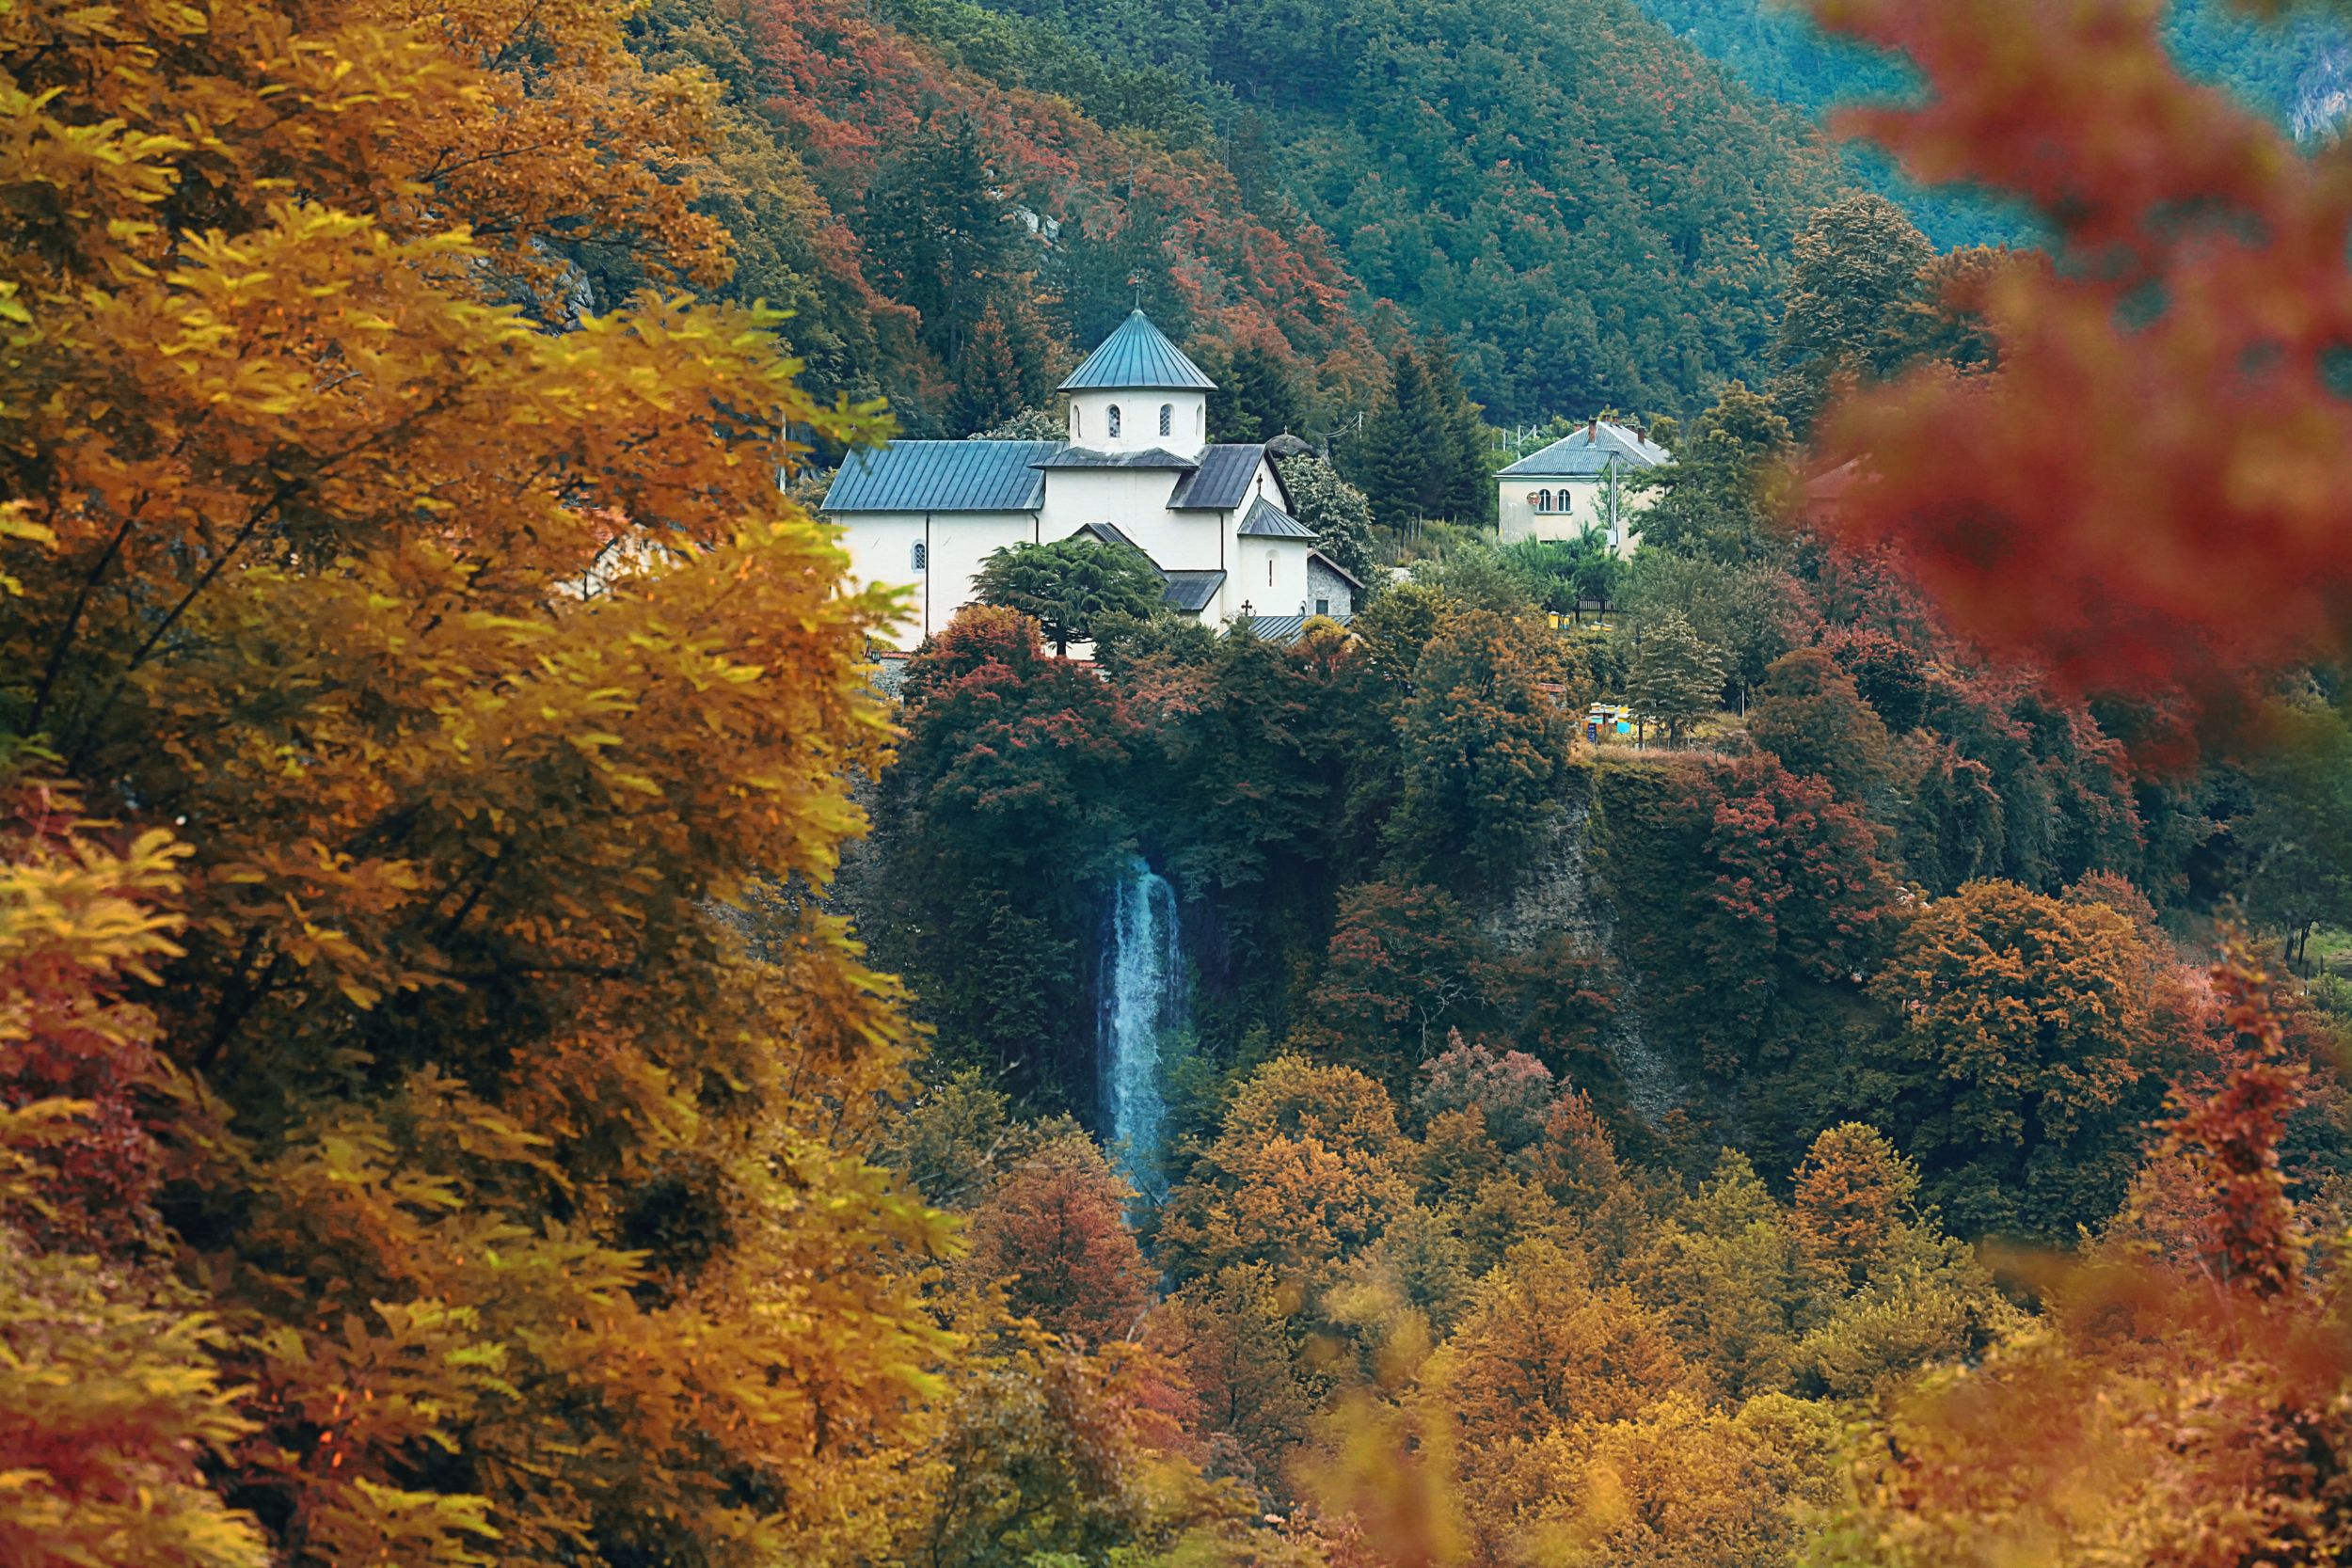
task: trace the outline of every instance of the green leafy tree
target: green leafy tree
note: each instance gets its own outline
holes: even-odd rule
[[[2352,729],[2342,709],[2310,698],[2280,706],[2270,721],[2280,744],[2250,769],[2252,809],[2229,823],[2230,836],[2245,856],[2243,900],[2249,916],[2280,936],[2290,959],[2306,961],[2311,935],[2322,924],[2352,929]]]
[[[1761,682],[1769,666],[1801,639],[1804,621],[1804,590],[1788,570],[1767,561],[1730,562],[1645,548],[1623,570],[1623,608],[1640,623],[1672,610],[1682,615],[1721,661],[1726,687],[1736,707],[1744,708],[1750,690]]]
[[[1367,592],[1381,583],[1386,574],[1373,554],[1373,510],[1364,493],[1345,479],[1330,462],[1317,456],[1302,455],[1279,461],[1279,470],[1298,521],[1317,533],[1319,546],[1344,569],[1366,584]]]
[[[1124,832],[1120,795],[1138,737],[1118,691],[1076,664],[1043,655],[1037,622],[1004,607],[968,606],[910,663],[904,689],[899,760],[881,779],[876,812],[879,836],[891,848],[877,884],[871,930],[881,958],[910,979],[937,1035],[936,1053],[951,1064],[1006,1075],[1013,1088],[1049,1098],[1074,1076],[1091,1042],[1066,1000],[1081,989],[1080,958],[1096,912],[1093,892],[1108,875]]]
[[[1632,664],[1629,691],[1630,704],[1641,720],[1660,726],[1669,745],[1680,744],[1692,726],[1716,709],[1722,695],[1723,674],[1719,659],[1678,611],[1670,611],[1643,626],[1642,641]]]
[[[1461,878],[1490,887],[1509,882],[1560,814],[1559,782],[1570,733],[1563,711],[1577,702],[1557,638],[1535,617],[1510,618],[1483,609],[1452,617],[1422,651],[1397,728],[1403,758],[1404,796],[1390,830],[1394,847],[1439,881]]]
[[[1773,662],[1748,718],[1748,732],[1755,744],[1775,754],[1791,772],[1824,777],[1842,799],[1860,801],[1877,799],[1892,780],[1893,763],[1884,723],[1860,695],[1853,681],[1822,649],[1804,647]]]
[[[1004,546],[989,555],[975,579],[975,597],[978,603],[1007,608],[1036,619],[1058,657],[1066,658],[1072,641],[1092,641],[1098,626],[1117,620],[1150,617],[1161,605],[1165,581],[1148,558],[1131,546],[1075,537],[1058,541]]]
[[[1787,375],[1774,399],[1798,431],[1807,430],[1833,381],[1841,376],[1878,379],[1899,368],[1917,351],[1933,318],[1930,290],[1934,248],[1897,204],[1874,193],[1857,192],[1814,213],[1798,236],[1777,346]]]
[[[1638,518],[1644,546],[1732,562],[1756,559],[1768,550],[1784,463],[1794,451],[1794,439],[1788,424],[1766,398],[1736,381],[1725,387],[1715,404],[1695,420],[1676,449],[1674,464],[1643,472],[1629,482],[1634,488],[1655,492],[1656,499]]]

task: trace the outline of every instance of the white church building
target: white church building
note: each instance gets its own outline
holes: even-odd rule
[[[1640,431],[1609,420],[1597,420],[1500,470],[1498,520],[1501,539],[1506,543],[1523,539],[1575,540],[1588,528],[1600,531],[1613,554],[1630,554],[1639,535],[1639,512],[1651,503],[1649,492],[1629,492],[1625,481],[1633,473],[1671,463],[1672,455]]]
[[[896,638],[901,650],[920,645],[974,598],[974,576],[997,548],[1086,535],[1139,548],[1160,572],[1169,609],[1217,627],[1246,617],[1260,635],[1288,641],[1311,616],[1350,617],[1362,586],[1317,548],[1314,533],[1290,515],[1290,499],[1263,445],[1209,443],[1206,437],[1207,397],[1214,383],[1138,309],[1060,385],[1069,399],[1067,440],[912,440],[850,455],[827,493],[820,510],[842,526],[854,579],[908,587],[913,605]]]

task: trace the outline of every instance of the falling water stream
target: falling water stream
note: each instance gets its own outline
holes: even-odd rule
[[[1159,1165],[1167,1107],[1162,1091],[1162,1045],[1185,1025],[1184,969],[1174,888],[1137,856],[1132,856],[1114,893],[1105,934],[1098,1028],[1099,1069],[1106,1129],[1122,1169],[1139,1191],[1157,1198],[1164,1189]]]

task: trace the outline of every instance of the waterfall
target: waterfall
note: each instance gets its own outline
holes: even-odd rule
[[[1156,1198],[1164,1192],[1159,1161],[1165,1131],[1166,1108],[1161,1084],[1161,1045],[1185,1024],[1184,974],[1175,890],[1138,856],[1132,856],[1113,895],[1105,932],[1098,1021],[1098,1058],[1104,1127],[1124,1172],[1139,1191]]]

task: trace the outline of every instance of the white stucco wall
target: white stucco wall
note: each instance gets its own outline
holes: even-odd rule
[[[1205,396],[1204,392],[1141,389],[1080,390],[1070,395],[1070,436],[1074,444],[1097,451],[1127,451],[1161,449],[1189,457],[1206,444]],[[1120,411],[1120,431],[1116,437],[1109,433],[1109,410],[1115,406]],[[1169,408],[1169,435],[1160,435],[1160,409]]]
[[[880,583],[910,589],[908,617],[893,631],[892,645],[909,651],[940,629],[972,598],[972,582],[986,556],[1000,547],[1040,538],[1037,516],[1025,511],[1006,513],[835,513],[832,516],[844,527],[844,543],[850,559],[850,577],[859,584]],[[928,570],[917,573],[914,565],[914,546],[926,541]]]
[[[1057,468],[1046,470],[1045,501],[1041,518],[1044,539],[1065,538],[1088,524],[1109,523],[1120,529],[1164,569],[1213,569],[1228,564],[1220,559],[1220,537],[1232,526],[1220,512],[1170,512],[1166,505],[1181,475],[1175,470]]]
[[[1499,479],[1500,538],[1506,543],[1523,539],[1573,540],[1587,527],[1605,527],[1605,479]],[[1618,487],[1623,536],[1612,542],[1617,555],[1629,554],[1638,539],[1638,514],[1651,503],[1652,494],[1635,491],[1620,474]],[[1553,510],[1541,512],[1528,498],[1549,490],[1554,499]],[[1558,503],[1564,491],[1570,500],[1565,511]]]

